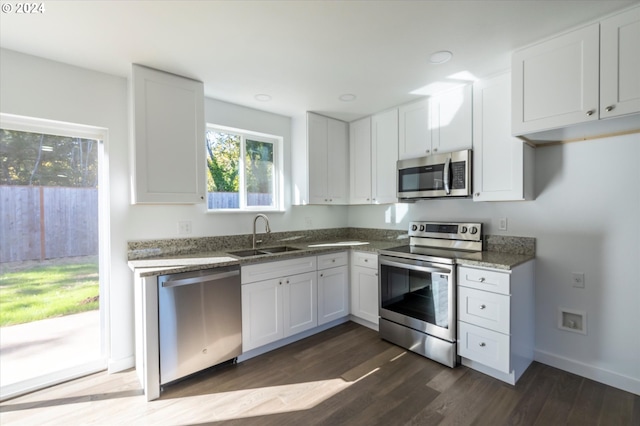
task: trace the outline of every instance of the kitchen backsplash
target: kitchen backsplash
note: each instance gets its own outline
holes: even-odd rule
[[[249,248],[252,244],[252,234],[222,236],[134,241],[128,242],[128,260],[137,260],[160,256],[181,256],[198,253],[216,252]],[[365,228],[333,228],[329,229],[276,232],[266,235],[262,233],[257,233],[257,239],[262,241],[262,246],[310,242],[337,241],[355,241],[359,240],[374,241],[389,241],[398,240],[398,245],[408,244],[408,236],[406,231]],[[535,255],[535,238],[507,236],[485,235],[484,250],[489,251],[528,255]]]

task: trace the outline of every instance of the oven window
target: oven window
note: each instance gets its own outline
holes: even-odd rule
[[[381,308],[445,328],[449,328],[448,318],[449,312],[449,276],[433,273],[412,270],[385,265],[381,269]]]

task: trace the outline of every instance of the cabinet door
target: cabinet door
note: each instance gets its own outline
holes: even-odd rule
[[[296,275],[281,279],[281,284],[284,288],[283,297],[283,317],[284,337],[290,336],[317,326],[317,287],[316,272],[309,273]]]
[[[375,204],[384,204],[397,202],[396,191],[396,181],[398,150],[398,109],[397,108],[372,116],[372,202]]]
[[[282,279],[273,279],[242,285],[241,289],[242,297],[242,330],[243,352],[253,349],[278,340],[284,337],[283,324],[283,294]]]
[[[440,93],[430,98],[432,144],[431,153],[443,153],[468,149],[472,149],[472,85],[465,85]]]
[[[546,130],[598,119],[599,65],[599,23],[588,26],[513,53],[512,60],[513,83],[512,124],[513,134],[520,135],[532,132]]]
[[[347,265],[335,268],[327,269],[318,272],[318,326],[339,318],[341,318],[349,314],[349,286],[348,277],[349,269]]]
[[[325,204],[328,197],[328,182],[327,178],[328,172],[328,137],[329,133],[328,122],[328,118],[313,114],[308,112],[307,117],[307,126],[309,189],[309,202],[312,204]]]
[[[378,325],[379,300],[378,291],[378,274],[377,269],[368,268],[359,266],[352,266],[351,277],[351,314],[358,317]]]
[[[348,129],[348,124],[338,120],[328,119],[327,164],[327,189],[328,203],[333,204],[348,204],[349,170],[348,172],[349,158]],[[310,157],[310,161],[314,161],[314,157]]]
[[[430,107],[430,100],[426,98],[419,101],[400,106],[398,109],[399,144],[398,159],[416,158],[431,154],[432,138],[432,133],[430,127],[431,114]]]
[[[605,118],[640,112],[640,8],[635,8],[629,11],[614,16],[601,22],[601,35],[600,62],[601,66],[600,89],[600,117]]]
[[[510,120],[506,119],[510,112],[511,93],[510,74],[506,73],[493,78],[478,82],[474,85],[473,108],[474,119],[473,126],[474,133],[473,170],[474,201],[496,201],[519,200],[533,198],[533,159],[532,148],[519,139],[511,136]]]
[[[205,152],[204,96],[203,83],[141,66],[133,64],[132,73],[132,104],[134,132],[133,167],[132,171],[134,183],[132,196],[135,203],[204,203],[206,187]]]
[[[350,123],[350,190],[349,194],[350,200],[350,204],[371,204],[372,175],[371,148],[371,117],[367,117],[360,120]]]

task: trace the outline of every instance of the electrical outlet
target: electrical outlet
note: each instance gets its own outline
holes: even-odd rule
[[[179,221],[178,224],[178,234],[181,235],[188,235],[192,233],[192,222],[187,220],[188,221]]]
[[[578,272],[573,272],[572,275],[572,286],[576,288],[584,288],[585,286],[585,280],[584,273]]]
[[[508,230],[507,229],[507,219],[506,217],[504,218],[500,218],[499,221],[499,230],[504,231]]]

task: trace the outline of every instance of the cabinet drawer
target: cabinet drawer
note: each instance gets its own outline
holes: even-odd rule
[[[506,373],[510,373],[510,340],[509,336],[459,321],[458,324],[458,355],[480,363],[497,370]]]
[[[341,266],[348,265],[348,252],[344,252],[327,254],[317,256],[317,269],[320,270]]]
[[[458,316],[459,320],[506,334],[510,333],[510,296],[493,293],[465,287],[459,287],[458,292]]]
[[[355,266],[359,266],[378,270],[378,258],[377,254],[371,253],[360,252],[354,251],[356,252],[352,252],[352,264]]]
[[[511,274],[487,270],[458,266],[458,285],[503,294],[510,294],[510,275]]]
[[[281,261],[260,263],[243,266],[241,266],[241,283],[243,284],[265,280],[275,278],[284,277],[309,272],[316,271],[317,260],[315,255],[310,257],[302,257]]]

